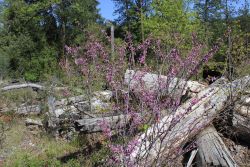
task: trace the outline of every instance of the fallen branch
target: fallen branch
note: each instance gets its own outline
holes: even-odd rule
[[[191,167],[192,165],[192,163],[198,151],[198,149],[194,150],[191,152],[191,155],[187,164],[186,167]]]
[[[18,84],[6,86],[0,89],[2,91],[6,91],[15,89],[28,88],[34,88],[40,90],[44,90],[45,88],[45,87],[38,84],[30,83],[23,83],[25,84],[20,84],[16,85]]]

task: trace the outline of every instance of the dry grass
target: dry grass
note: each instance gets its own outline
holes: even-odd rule
[[[3,165],[12,167],[13,166],[19,166],[17,167],[28,166],[61,166],[61,163],[55,158],[80,149],[75,145],[62,140],[56,140],[53,138],[51,138],[41,132],[35,134],[30,131],[25,125],[22,118],[12,120],[11,124],[8,131],[6,131],[6,138],[3,147],[0,151],[0,156],[3,161]],[[76,164],[76,162],[70,162]]]

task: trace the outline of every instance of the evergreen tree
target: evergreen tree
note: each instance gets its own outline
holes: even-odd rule
[[[157,0],[152,3],[152,10],[148,18],[146,18],[145,23],[145,27],[147,34],[151,33],[155,37],[161,39],[165,42],[165,44],[171,48],[173,47],[177,47],[178,42],[180,46],[180,40],[190,39],[188,40],[190,41],[192,31],[193,32],[198,32],[199,30],[199,20],[193,18],[194,14],[189,9],[187,2],[186,2],[182,0]],[[185,47],[185,44],[182,46]]]
[[[115,14],[118,14],[119,16],[117,20],[116,20],[119,24],[120,26],[124,27],[124,31],[128,31],[133,34],[136,40],[139,41],[143,41],[145,37],[144,26],[144,21],[148,15],[151,9],[151,6],[152,0],[113,0],[116,6]]]
[[[88,0],[84,1],[78,0],[43,0],[39,1],[33,0],[5,0],[6,6],[2,15],[4,17],[3,24],[4,33],[0,33],[3,38],[1,40],[2,46],[2,50],[10,59],[10,67],[11,71],[18,75],[25,76],[26,79],[35,81],[45,74],[50,74],[57,70],[58,62],[64,55],[64,48],[66,44],[75,44],[80,34],[82,36],[83,31],[82,30],[90,25],[95,23],[100,17],[97,8],[98,2],[95,0]]]

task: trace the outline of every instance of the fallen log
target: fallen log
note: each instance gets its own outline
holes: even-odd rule
[[[243,106],[245,105],[236,104],[234,107],[234,111],[243,116],[246,117],[250,118],[250,106]]]
[[[116,116],[105,117],[93,118],[88,118],[77,120],[75,122],[76,126],[78,130],[87,133],[100,132],[103,130],[102,125],[102,123],[104,123],[108,125],[111,129],[115,129],[117,127],[124,127],[127,121],[129,120],[129,116],[123,115],[118,115]]]
[[[130,155],[130,157],[134,162],[140,166],[145,166],[160,165],[159,163],[163,162],[178,153],[182,148],[185,143],[190,139],[196,135],[201,132],[201,130],[211,124],[214,118],[224,109],[227,104],[229,96],[236,97],[239,93],[250,85],[250,76],[246,76],[246,77],[236,80],[229,84],[219,81],[197,94],[197,96],[189,100],[177,109],[176,113],[170,116],[166,116],[157,123],[152,125],[146,132],[138,136],[138,144]],[[194,100],[196,103],[194,104]]]
[[[39,119],[33,119],[27,118],[25,121],[26,126],[32,125],[36,125],[40,127],[44,126],[43,125],[42,121]]]
[[[233,122],[232,131],[234,135],[236,135],[237,139],[249,144],[248,142],[250,141],[250,119],[249,117],[245,117],[235,112],[234,113],[233,118]]]
[[[187,81],[183,79],[175,78],[171,78],[163,75],[159,75],[150,73],[146,73],[139,71],[130,70],[126,70],[125,77],[125,84],[129,85],[131,89],[135,89],[140,91],[140,89],[148,90],[153,91],[160,91],[158,90],[164,91],[163,93],[175,91],[179,90],[180,91],[184,94],[185,94],[187,90],[190,91],[191,95],[194,95],[194,93],[197,93],[206,88],[207,86],[196,81]],[[164,86],[168,86],[165,89]]]
[[[198,153],[196,157],[196,165],[199,166],[214,166],[229,167],[233,167],[237,166],[237,165],[230,152],[219,135],[216,130],[213,126],[209,126],[203,130],[198,134],[196,138],[197,138],[196,143],[198,147]]]
[[[81,113],[91,116],[89,117],[94,117],[93,114],[89,113],[90,108],[89,101],[85,100],[87,99],[86,95],[81,95],[79,96],[71,97],[58,100],[54,99],[52,103],[53,103],[54,108],[53,109],[56,113],[55,112],[56,117],[58,117],[63,113],[66,111],[78,111],[83,112]],[[93,98],[91,99],[91,103],[92,111],[97,112],[109,109],[110,108],[110,104],[109,102],[113,93],[110,91],[99,91],[93,93]],[[40,114],[42,110],[42,106],[40,105],[28,105],[24,104],[19,107],[5,108],[0,108],[0,112],[5,113],[3,112],[13,111],[17,114],[22,114],[26,115],[31,114]]]
[[[26,115],[30,114],[34,114],[36,115],[41,114],[41,106],[39,105],[32,105],[30,106],[23,106],[16,109],[16,113],[18,114],[22,114]]]
[[[17,86],[17,84],[6,86],[0,89],[2,91],[6,91],[16,89],[27,88],[31,88],[40,90],[44,90],[45,88],[45,87],[38,84],[30,83],[25,83],[23,84],[18,84]]]
[[[76,96],[62,99],[55,101],[55,106],[64,106],[80,102],[86,100],[86,96],[84,95],[78,95],[80,96]]]
[[[4,108],[0,109],[0,113],[4,113],[10,111],[12,111],[17,114],[24,115],[37,115],[41,114],[42,109],[40,105],[31,105],[29,106],[22,106],[14,108]]]
[[[81,95],[79,96],[71,97],[62,99],[55,101],[55,106],[63,106],[77,103],[82,102],[87,102],[87,96],[85,95]],[[98,91],[93,93],[93,97],[90,101],[95,103],[96,100],[107,101],[109,101],[111,99],[112,95],[112,91],[111,91],[105,90],[107,91]]]
[[[241,145],[238,143],[228,138],[222,137],[223,140],[227,147],[230,151],[231,154],[238,165],[242,167],[246,167],[249,166],[250,162],[250,152],[249,147]],[[249,141],[248,142],[249,144]]]
[[[247,106],[250,106],[250,97],[248,96],[243,96],[242,95],[240,104]]]

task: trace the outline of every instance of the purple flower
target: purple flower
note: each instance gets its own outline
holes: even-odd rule
[[[109,124],[105,121],[102,121],[98,122],[98,123],[101,128],[104,135],[108,138],[110,138],[112,135],[111,129]]]
[[[78,65],[82,65],[87,61],[82,58],[78,58],[76,59],[75,60],[75,64]]]
[[[194,98],[191,100],[191,104],[192,106],[198,103],[199,101],[199,99]]]

